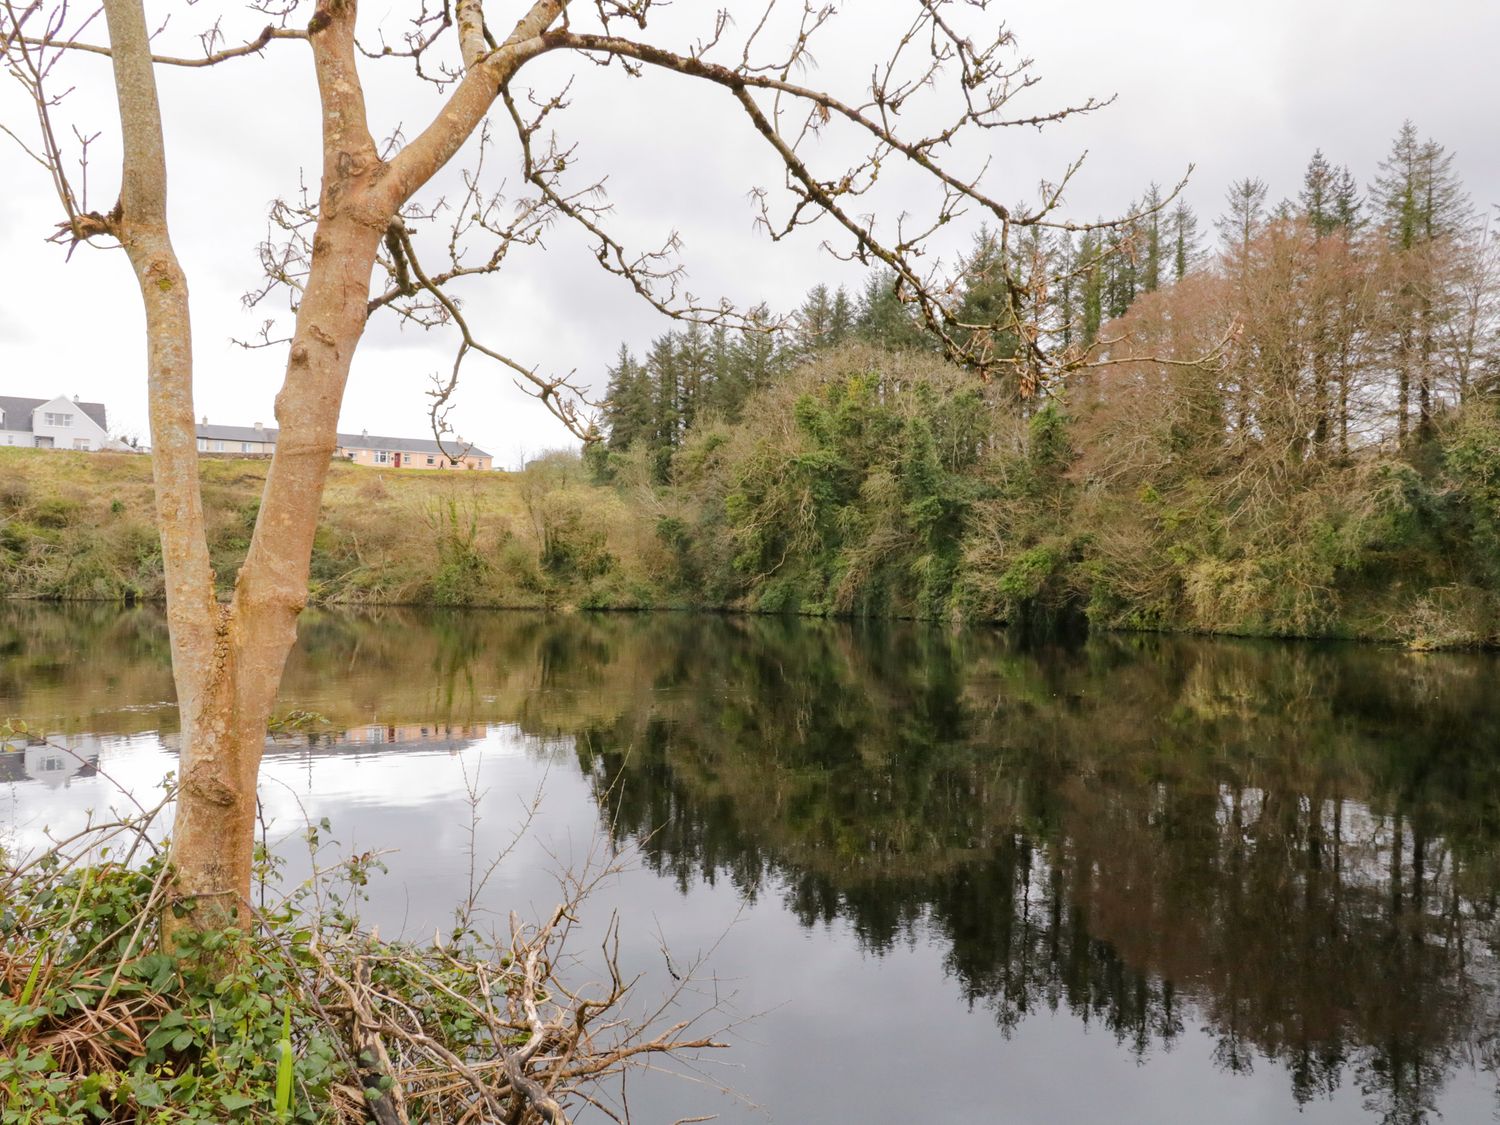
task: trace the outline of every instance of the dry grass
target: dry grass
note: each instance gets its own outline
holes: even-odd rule
[[[314,601],[369,604],[454,604],[536,608],[575,605],[649,605],[661,602],[653,533],[614,491],[588,486],[576,457],[552,456],[521,472],[434,473],[334,464],[330,471],[312,563],[310,593]],[[149,458],[139,455],[0,448],[0,595],[74,600],[153,601],[163,597]],[[202,487],[210,551],[221,588],[227,592],[249,543],[269,462],[264,459],[203,459]],[[593,558],[586,574],[556,564],[558,536],[587,534]]]

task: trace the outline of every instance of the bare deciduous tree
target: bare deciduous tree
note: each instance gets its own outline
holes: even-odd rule
[[[434,426],[440,431],[461,364],[476,353],[506,368],[582,439],[593,436],[587,403],[566,378],[547,377],[481,337],[449,286],[502,269],[512,248],[536,243],[554,225],[581,230],[597,262],[661,312],[700,324],[753,323],[725,303],[699,301],[686,291],[675,234],[654,249],[634,250],[612,230],[602,182],[574,183],[574,151],[552,131],[569,92],[522,89],[516,77],[533,59],[562,54],[632,77],[655,69],[681,75],[741,110],[748,141],[764,145],[782,184],[751,192],[758,221],[773,242],[820,222],[833,254],[890,270],[896,290],[953,357],[1024,389],[1087,355],[1059,348],[1030,312],[1038,279],[1001,278],[993,322],[964,324],[956,289],[927,247],[935,234],[960,217],[989,224],[1003,259],[1018,228],[1085,229],[1059,218],[1058,208],[1075,163],[1027,209],[1005,205],[987,179],[987,162],[955,169],[1006,127],[1039,127],[1098,107],[1095,101],[1039,113],[1013,103],[1036,79],[984,0],[907,0],[892,43],[855,95],[843,96],[803,83],[814,48],[840,26],[832,4],[747,0],[739,12],[705,12],[700,37],[675,48],[664,43],[658,2],[642,0],[420,0],[397,41],[360,39],[355,0],[248,0],[263,29],[238,43],[216,22],[189,54],[162,54],[141,0],[104,0],[102,11],[78,11],[63,0],[0,0],[0,53],[36,109],[35,121],[2,126],[53,180],[62,212],[54,237],[70,249],[81,242],[118,243],[133,265],[146,311],[151,438],[183,756],[173,851],[182,896],[196,901],[198,925],[221,924],[249,891],[257,776],[268,718],[307,594],[310,555],[350,362],[370,317],[384,309],[421,326],[448,326],[459,338],[453,369],[434,392]],[[266,282],[246,298],[252,304],[277,291],[289,293],[295,321],[284,339],[267,326],[260,344],[285,347],[285,374],[274,408],[280,432],[249,551],[227,605],[217,600],[205,537],[195,441],[189,286],[173,249],[166,208],[169,170],[156,77],[159,68],[227,65],[299,45],[310,51],[318,86],[322,163],[319,189],[272,206],[272,236],[260,247]],[[98,79],[99,55],[111,59],[123,154],[118,203],[100,212],[70,174],[80,147],[86,168],[89,136],[62,137],[57,90]],[[365,79],[392,60],[439,89],[442,106],[416,134],[378,142],[366,115]],[[525,197],[505,203],[488,184],[491,127],[514,133]],[[878,217],[877,179],[913,174],[929,191],[926,211]],[[475,139],[460,199],[422,199],[437,173]],[[829,134],[860,138],[860,157],[829,169]],[[663,122],[644,121],[640,145],[691,143]],[[855,15],[842,33],[862,34]]]

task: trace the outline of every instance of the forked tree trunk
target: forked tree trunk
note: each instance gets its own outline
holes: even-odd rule
[[[296,639],[296,621],[306,601],[312,545],[321,507],[321,498],[335,449],[338,413],[353,354],[364,328],[370,274],[383,228],[337,219],[320,225],[313,273],[300,306],[285,384],[274,405],[279,433],[252,542],[229,607],[223,612],[212,661],[191,722],[184,720],[184,763],[171,851],[182,895],[199,900],[197,924],[216,929],[233,921],[226,913],[248,895],[252,868],[257,778],[269,720],[288,655]]]
[[[539,36],[563,13],[568,0],[535,0],[502,46],[490,47],[477,0],[458,0],[456,7],[466,73],[433,123],[390,161],[381,161],[369,129],[354,55],[355,0],[320,0],[308,30],[321,100],[323,171],[312,259],[275,408],[279,432],[251,545],[229,606],[218,604],[206,543],[193,418],[191,340],[186,280],[170,243],[166,210],[167,174],[159,104],[142,0],[104,0],[123,132],[123,170],[120,206],[105,222],[129,253],[146,311],[153,465],[174,671],[181,721],[181,781],[170,856],[177,871],[176,900],[194,905],[185,924],[211,930],[235,923],[251,889],[257,776],[268,722],[306,596],[312,546],[336,439],[336,425],[352,358],[364,328],[377,247],[401,205],[459,150],[520,64],[547,49]]]

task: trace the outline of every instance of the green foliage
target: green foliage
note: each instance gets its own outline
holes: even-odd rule
[[[305,949],[311,931],[252,938],[238,930],[200,934],[188,932],[170,953],[159,945],[157,915],[167,875],[158,857],[135,869],[116,863],[62,870],[44,862],[12,890],[0,927],[0,1103],[6,1123],[37,1125],[68,1122],[331,1121],[332,1085],[345,1080],[331,1033],[314,1014],[291,1003],[278,1012],[275,998],[302,995]],[[13,993],[5,986],[20,965],[29,965],[24,984]],[[284,1071],[288,1093],[277,1108],[278,1068]],[[291,1108],[290,1087],[301,1092]]]
[[[477,550],[478,518],[473,508],[462,512],[458,499],[451,496],[432,514],[438,558],[438,565],[433,578],[432,603],[441,606],[468,605],[483,601],[479,594],[489,569],[487,560]]]
[[[965,512],[979,489],[972,477],[988,408],[972,384],[932,360],[852,346],[828,353],[756,399],[744,422],[691,451],[692,467],[680,481],[679,502],[696,510],[691,525],[677,517],[665,527],[684,572],[703,576],[702,583],[725,601],[762,611],[828,614],[944,616],[951,607]]]

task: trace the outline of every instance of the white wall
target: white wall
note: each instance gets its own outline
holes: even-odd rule
[[[108,434],[74,402],[65,396],[61,396],[35,409],[33,413],[33,433],[36,438],[52,437],[52,447],[59,449],[74,449],[76,439],[86,440],[88,450],[97,450],[110,445]],[[48,413],[70,415],[70,423],[66,426],[49,425],[45,419]]]
[[[0,430],[0,447],[32,447],[34,443],[34,437],[32,433],[23,431]]]

